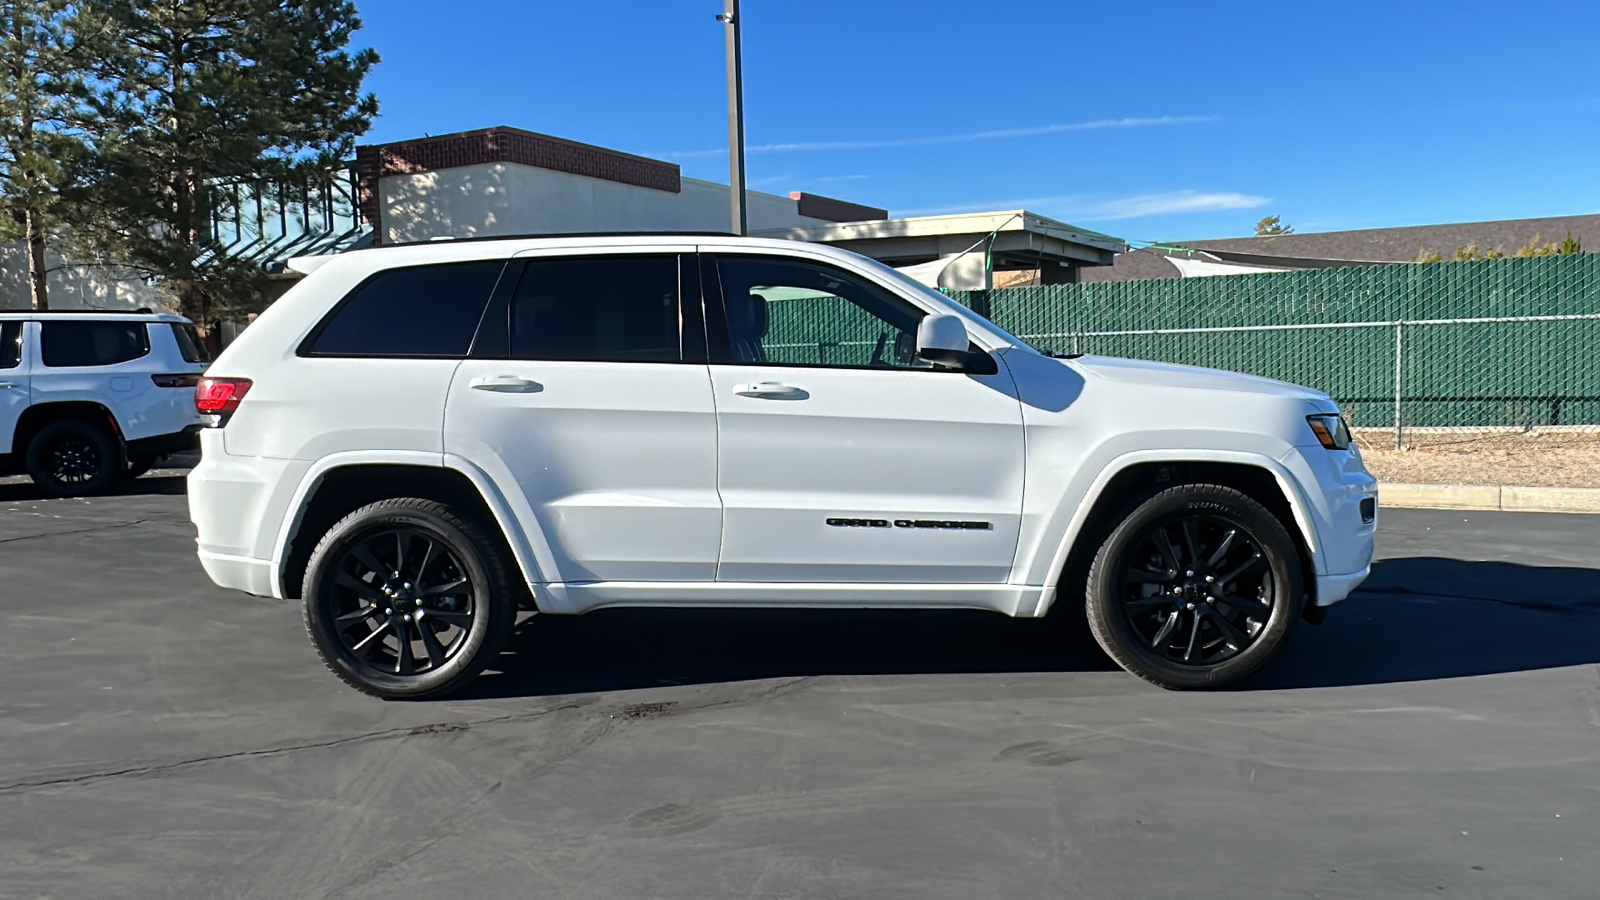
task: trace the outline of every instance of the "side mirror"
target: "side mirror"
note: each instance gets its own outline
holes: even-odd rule
[[[973,354],[965,324],[959,316],[952,314],[934,314],[921,319],[917,333],[917,357],[941,367],[966,370],[981,362],[977,357],[987,358],[986,354]]]

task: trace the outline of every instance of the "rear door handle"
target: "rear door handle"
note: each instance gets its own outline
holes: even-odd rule
[[[742,383],[734,386],[733,391],[737,395],[755,398],[782,399],[804,399],[810,395],[800,387],[774,382],[760,382],[758,383]]]
[[[0,389],[6,389],[15,388],[19,386],[16,382],[0,381]]]
[[[507,393],[533,393],[542,391],[542,385],[538,382],[524,377],[501,375],[503,376],[480,376],[472,378],[469,382],[470,389]]]

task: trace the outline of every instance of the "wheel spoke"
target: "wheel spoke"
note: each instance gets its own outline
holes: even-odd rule
[[[1210,607],[1206,607],[1207,612],[1212,620],[1231,642],[1236,649],[1242,649],[1251,642],[1251,638],[1244,632],[1227,619],[1225,615]]]
[[[1232,570],[1217,577],[1217,581],[1222,584],[1227,584],[1245,575],[1253,573],[1267,564],[1264,556],[1257,553],[1248,560],[1238,565]]]
[[[378,613],[379,609],[376,605],[369,605],[360,609],[336,617],[335,622],[341,629],[357,622],[363,621]]]
[[[384,602],[384,597],[375,587],[345,572],[341,572],[336,576],[335,583],[352,591],[359,597],[375,604]]]
[[[1213,568],[1221,563],[1232,548],[1233,541],[1238,533],[1237,529],[1230,528],[1224,536],[1217,549],[1206,562],[1207,568]]]
[[[392,615],[353,646],[352,651],[359,655],[376,641],[381,643],[381,639],[396,621]]]
[[[1220,599],[1241,612],[1249,616],[1264,620],[1266,616],[1270,614],[1270,606],[1258,599],[1244,597],[1228,593],[1220,594]]]
[[[1170,571],[1176,574],[1181,568],[1174,548],[1166,532],[1164,527],[1159,527],[1152,533],[1152,540]]]
[[[437,668],[445,663],[448,656],[427,621],[417,621],[417,630],[428,656],[432,668]]]
[[[396,542],[396,554],[395,563],[393,569],[394,572],[403,574],[405,570],[405,549],[406,533],[397,531],[395,534]]]
[[[399,639],[399,644],[396,662],[395,673],[401,675],[413,674],[414,668],[414,662],[411,649],[411,639],[409,633],[409,622],[401,621],[398,625],[397,632]]]
[[[436,619],[465,630],[469,627],[472,620],[472,614],[467,612],[447,611],[424,608],[425,619]]]
[[[1154,597],[1134,599],[1125,602],[1124,609],[1131,613],[1144,612],[1173,605],[1174,600],[1165,596],[1154,596]]]
[[[423,583],[423,577],[431,561],[436,545],[432,539],[426,539],[427,542],[421,562],[413,579],[413,584],[419,585]]]
[[[1193,516],[1184,518],[1181,522],[1181,529],[1187,555],[1187,565],[1190,570],[1201,568],[1201,556],[1199,526],[1199,520]]]
[[[1130,567],[1127,572],[1126,581],[1130,583],[1143,584],[1153,584],[1164,583],[1171,580],[1175,574],[1170,572],[1160,573],[1137,567]]]
[[[391,580],[393,569],[380,563],[372,553],[369,547],[364,544],[352,549],[352,555],[372,572],[379,580],[379,584],[387,584]]]
[[[1190,661],[1196,651],[1201,624],[1201,617],[1197,611],[1192,616],[1193,622],[1187,646],[1183,658],[1185,662]]]
[[[1180,613],[1175,608],[1151,641],[1152,648],[1160,650],[1176,628]]]
[[[460,578],[419,592],[418,596],[429,597],[457,593],[459,588],[468,583],[467,578]]]

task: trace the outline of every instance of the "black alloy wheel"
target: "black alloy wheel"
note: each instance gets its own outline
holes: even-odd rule
[[[334,624],[345,650],[362,663],[404,677],[441,668],[464,645],[476,609],[475,590],[462,562],[436,539],[416,528],[374,532],[349,546],[335,564],[339,569],[329,601],[335,605]]]
[[[514,625],[520,586],[494,537],[441,503],[405,497],[369,504],[344,517],[322,536],[308,563],[304,584],[304,614],[307,631],[324,663],[344,681],[363,692],[390,699],[417,699],[441,696],[469,682],[499,653]]]
[[[1285,645],[1304,604],[1304,577],[1298,545],[1281,520],[1259,502],[1234,489],[1217,485],[1192,484],[1166,489],[1140,504],[1106,536],[1090,567],[1085,598],[1090,627],[1101,646],[1121,667],[1155,684],[1172,689],[1223,687],[1244,677],[1268,662]]]
[[[1238,524],[1218,516],[1190,512],[1152,526],[1140,537],[1125,566],[1122,611],[1132,630],[1156,652],[1177,663],[1200,666],[1211,665],[1233,658],[1252,645],[1270,618],[1276,595],[1271,570],[1257,540]]]
[[[61,497],[81,496],[99,491],[112,483],[123,466],[119,444],[105,427],[84,420],[63,420],[44,426],[27,445],[25,461],[28,473],[37,486],[50,494]]]

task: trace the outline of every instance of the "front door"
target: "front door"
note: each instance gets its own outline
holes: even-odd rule
[[[721,508],[716,489],[716,426],[708,374],[697,345],[688,363],[680,346],[680,256],[675,251],[645,254],[544,256],[514,260],[487,312],[471,354],[456,370],[445,409],[444,449],[484,468],[503,490],[519,493],[538,530],[524,523],[539,556],[544,583],[713,581],[721,530]],[[688,292],[699,302],[697,285]]]
[[[1024,449],[1021,408],[1006,370],[980,375],[937,369],[915,359],[915,332],[925,312],[882,284],[826,263],[751,254],[704,258],[712,381],[720,433],[718,482],[726,516],[717,580],[729,582],[972,584],[1005,582],[1017,547],[1022,499]]]
[[[27,448],[10,445],[20,418],[30,401],[30,374],[23,343],[25,323],[19,320],[0,322],[0,455],[8,452],[23,453]]]

